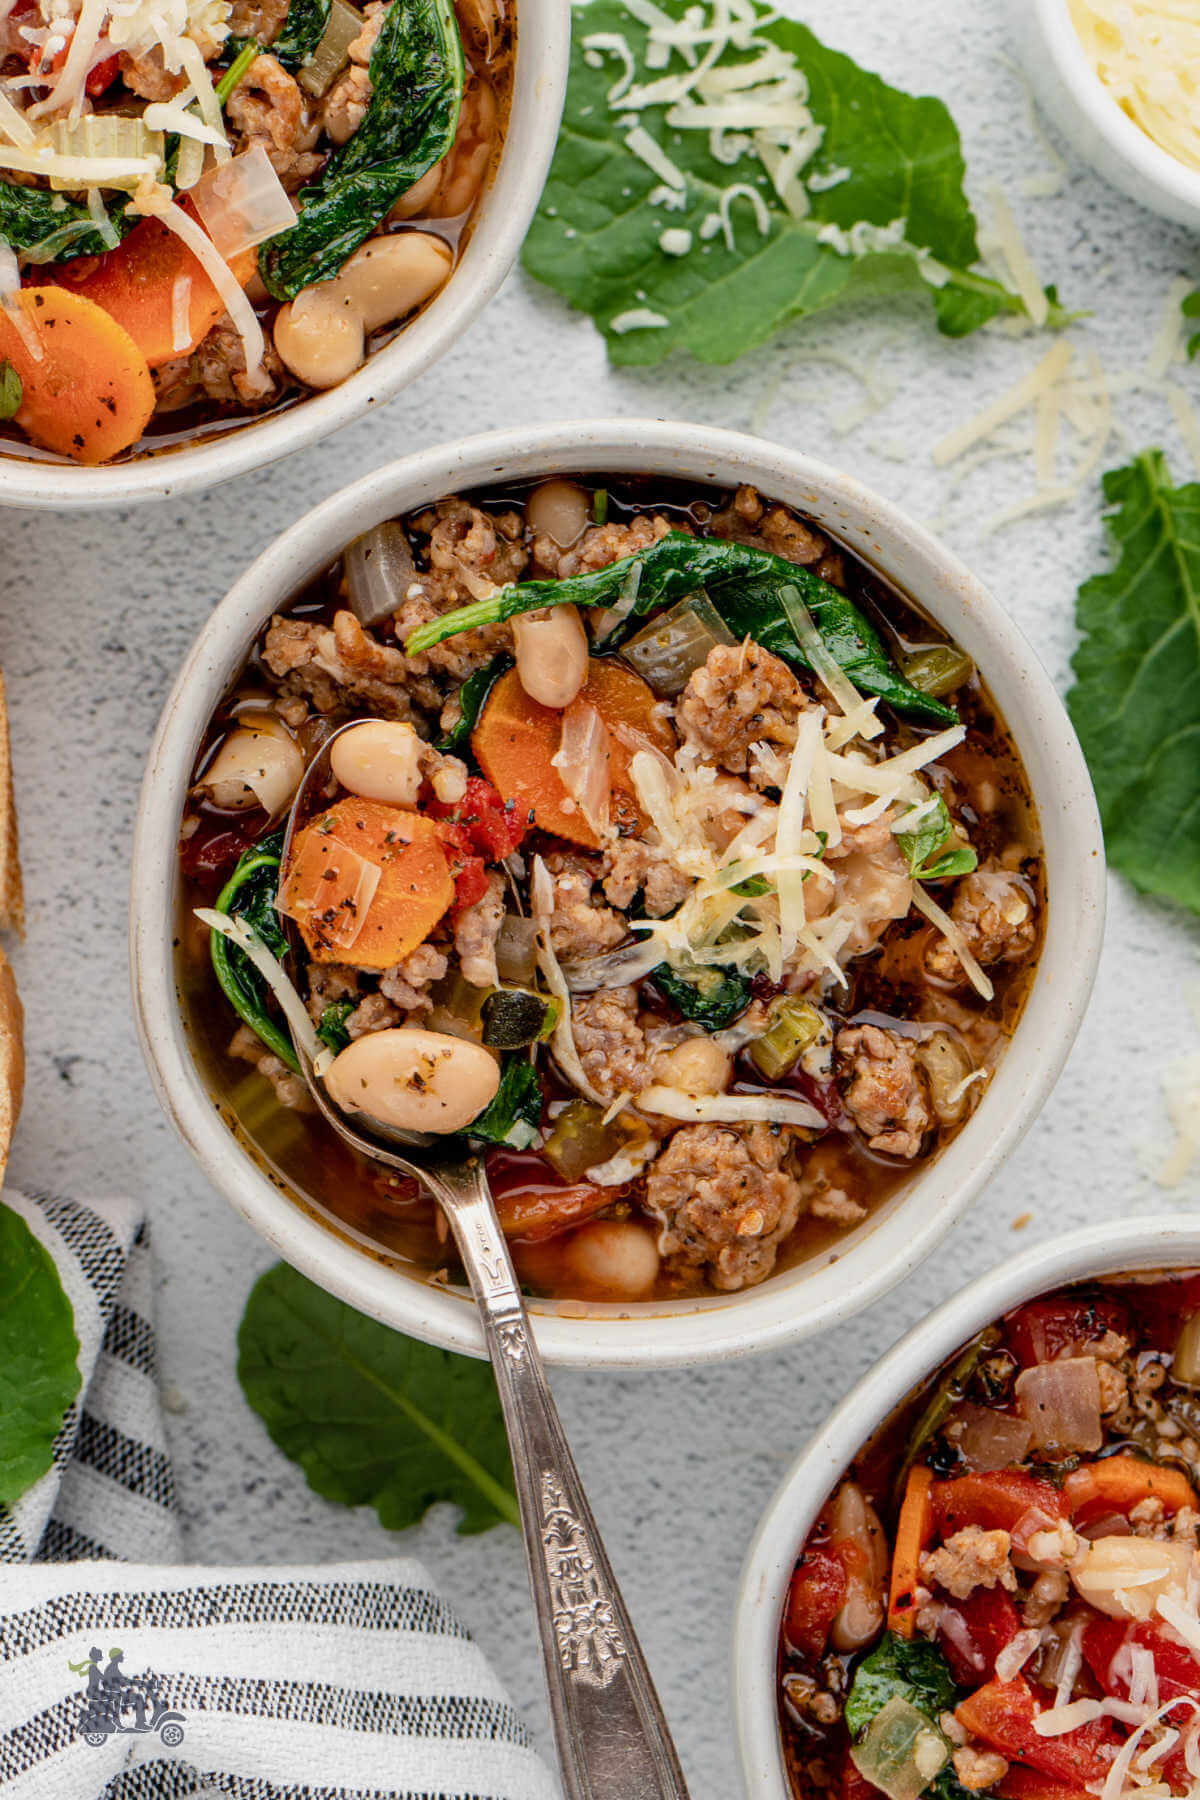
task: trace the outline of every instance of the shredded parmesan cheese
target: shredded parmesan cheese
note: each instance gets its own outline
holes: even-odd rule
[[[994,997],[994,987],[971,952],[959,927],[932,899],[919,881],[913,885],[913,905],[929,919],[944,936],[975,989],[986,1002]]]
[[[201,923],[234,943],[242,950],[274,994],[283,1012],[294,1042],[315,1068],[320,1058],[327,1067],[328,1053],[318,1036],[302,999],[281,964],[260,937],[243,919],[209,908],[195,908],[194,915]]]
[[[183,241],[200,263],[224,302],[243,344],[247,373],[252,374],[261,369],[265,350],[265,342],[261,326],[240,283],[200,225],[172,200],[168,189],[160,186],[139,188],[130,205],[130,211],[157,218]]]

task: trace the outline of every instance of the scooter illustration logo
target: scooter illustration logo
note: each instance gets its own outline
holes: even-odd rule
[[[92,1647],[86,1662],[68,1664],[73,1673],[86,1679],[87,1687],[79,1729],[87,1744],[100,1747],[114,1734],[157,1734],[165,1746],[176,1747],[184,1738],[184,1714],[170,1709],[158,1690],[158,1678],[151,1670],[138,1675],[127,1675],[121,1666],[124,1654],[120,1648],[111,1648],[106,1666],[102,1650]]]

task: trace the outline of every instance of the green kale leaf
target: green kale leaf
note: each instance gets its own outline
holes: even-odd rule
[[[614,645],[634,621],[691,595],[701,588],[735,637],[750,637],[786,661],[807,669],[809,661],[796,635],[788,608],[789,597],[801,597],[827,650],[858,690],[885,700],[897,713],[926,724],[955,724],[959,715],[951,707],[905,680],[874,626],[846,595],[805,568],[756,547],[672,531],[648,548],[598,570],[564,579],[509,583],[488,597],[433,619],[409,635],[404,647],[409,655],[419,654],[446,638],[546,606],[574,604],[580,607],[615,606],[633,576],[636,580],[636,600],[605,646]]]
[[[664,963],[653,970],[649,978],[663,995],[684,1018],[712,1033],[727,1028],[750,1004],[752,989],[748,978],[736,971],[713,966],[697,966],[693,968],[674,968]]]
[[[244,919],[281,962],[286,954],[286,943],[275,906],[284,833],[280,830],[263,838],[244,853],[217,899],[217,911]],[[240,947],[213,930],[210,942],[211,959],[219,984],[239,1016],[288,1067],[299,1074],[299,1066],[290,1036],[268,1011],[268,986]]]
[[[418,1523],[430,1506],[445,1500],[461,1508],[460,1534],[477,1533],[503,1521],[519,1525],[506,1433],[489,1364],[417,1342],[359,1314],[281,1263],[262,1276],[251,1292],[238,1335],[238,1375],[244,1394],[280,1450],[300,1465],[310,1486],[324,1498],[350,1506],[373,1505],[386,1529],[399,1530]]]
[[[1138,888],[1200,912],[1200,483],[1173,486],[1162,452],[1151,450],[1103,477],[1107,530],[1117,566],[1081,585],[1075,615],[1082,638],[1072,663],[1076,680],[1066,699],[1089,765],[1102,818],[1109,861]]]
[[[496,681],[513,666],[513,658],[501,653],[468,677],[458,691],[460,715],[458,720],[438,743],[437,748],[444,753],[463,755],[469,750],[470,738],[485,703]]]
[[[29,263],[46,265],[86,255],[100,255],[110,247],[98,230],[88,207],[59,193],[0,180],[0,236]],[[127,200],[121,199],[107,209],[110,224],[119,237],[125,236],[139,220],[127,214]]]
[[[941,100],[909,96],[820,42],[806,26],[762,6],[752,45],[721,52],[718,70],[784,50],[802,70],[819,147],[801,173],[803,198],[786,208],[745,133],[724,132],[726,149],[748,146],[734,162],[714,158],[704,105],[689,97],[702,129],[668,122],[667,104],[641,106],[635,118],[685,180],[672,198],[662,175],[627,147],[628,110],[618,42],[632,50],[635,83],[648,85],[687,71],[678,49],[664,68],[648,62],[649,28],[618,0],[593,0],[575,8],[569,84],[561,131],[548,182],[523,250],[524,267],[577,308],[591,314],[617,364],[655,364],[679,348],[708,363],[728,363],[789,322],[854,299],[911,293],[927,296],[943,334],[963,336],[1000,314],[1022,314],[1020,298],[978,272],[976,224],[964,191],[964,164],[957,129]],[[683,18],[692,0],[658,0],[669,20]],[[1050,323],[1066,318],[1052,299]],[[725,197],[733,183],[742,187],[741,197]]]
[[[0,1203],[0,1504],[10,1506],[52,1466],[53,1446],[67,1412],[81,1389],[73,1311],[50,1255],[17,1212]]]
[[[860,1741],[877,1715],[893,1698],[900,1697],[920,1711],[938,1731],[940,1713],[953,1709],[959,1694],[945,1658],[936,1645],[922,1638],[908,1640],[886,1631],[881,1640],[856,1667],[845,1709],[846,1724],[854,1740]],[[958,1780],[949,1761],[924,1791],[938,1800],[969,1800],[966,1791]]]
[[[288,300],[313,283],[334,277],[357,247],[375,230],[396,200],[449,150],[457,130],[464,76],[462,45],[450,0],[397,0],[388,10],[368,66],[373,92],[358,131],[334,151],[315,182],[300,191],[297,224],[260,247],[259,268],[268,290],[277,299]]]
[[[345,1024],[356,1003],[351,999],[326,1004],[316,1028],[317,1035],[327,1047],[338,1053],[349,1045],[351,1040]]]
[[[504,1059],[499,1090],[487,1107],[467,1128],[466,1135],[478,1140],[519,1149],[526,1148],[537,1139],[542,1115],[543,1097],[535,1066],[527,1055],[511,1054]]]

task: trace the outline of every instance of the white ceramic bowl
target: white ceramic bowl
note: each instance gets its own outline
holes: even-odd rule
[[[0,505],[70,509],[91,509],[173,497],[209,488],[265,466],[318,441],[392,398],[432,366],[460,338],[491,299],[515,261],[539,199],[555,145],[565,92],[570,39],[569,0],[519,0],[517,50],[509,125],[494,179],[481,201],[466,248],[448,284],[429,306],[343,384],[228,432],[199,439],[187,447],[146,453],[133,460],[94,468],[65,463],[15,441],[0,440]]]
[[[827,1496],[868,1438],[908,1393],[980,1330],[1013,1307],[1071,1281],[1128,1270],[1200,1264],[1200,1221],[1165,1215],[1092,1226],[1040,1244],[970,1284],[923,1321],[889,1351],[845,1399],[797,1459],[770,1501],[745,1561],[734,1625],[733,1648],[734,1708],[748,1800],[792,1800],[783,1758],[776,1699],[778,1637],[789,1580],[799,1551]]]
[[[382,520],[488,481],[571,472],[645,472],[729,485],[746,480],[803,511],[913,595],[977,661],[1020,747],[1045,838],[1049,907],[1042,958],[1021,1022],[979,1110],[937,1160],[831,1252],[745,1292],[689,1301],[592,1309],[586,1318],[559,1313],[552,1301],[533,1305],[538,1341],[549,1362],[616,1367],[680,1365],[778,1347],[844,1319],[905,1277],[943,1236],[1026,1130],[1053,1086],[1079,1025],[1090,992],[1102,929],[1104,867],[1098,818],[1078,743],[1049,680],[1007,614],[961,563],[895,508],[843,473],[771,443],[692,425],[622,419],[489,435],[421,453],[366,476],[301,519],[259,558],[214,612],[192,648],[164,709],[143,787],[133,857],[131,932],[136,1011],[151,1075],[161,1101],[213,1183],[293,1265],[361,1310],[409,1334],[480,1355],[484,1346],[470,1298],[414,1279],[313,1217],[267,1179],[221,1121],[187,1048],[173,981],[177,833],[191,769],[207,722],[267,618],[355,536]]]
[[[1009,0],[1012,22],[1024,67],[1046,114],[1090,164],[1114,186],[1154,212],[1193,228],[1200,228],[1200,172],[1189,168],[1152,140],[1127,115],[1104,86],[1086,54],[1071,19],[1066,0]]]

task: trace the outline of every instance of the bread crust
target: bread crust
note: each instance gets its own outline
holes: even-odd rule
[[[10,962],[0,949],[0,1181],[6,1167],[12,1138],[21,1109],[25,1076],[24,1035],[24,1011]]]
[[[25,911],[22,874],[19,857],[19,838],[13,779],[10,733],[5,683],[0,673],[0,930],[13,930],[23,938],[25,933]]]

